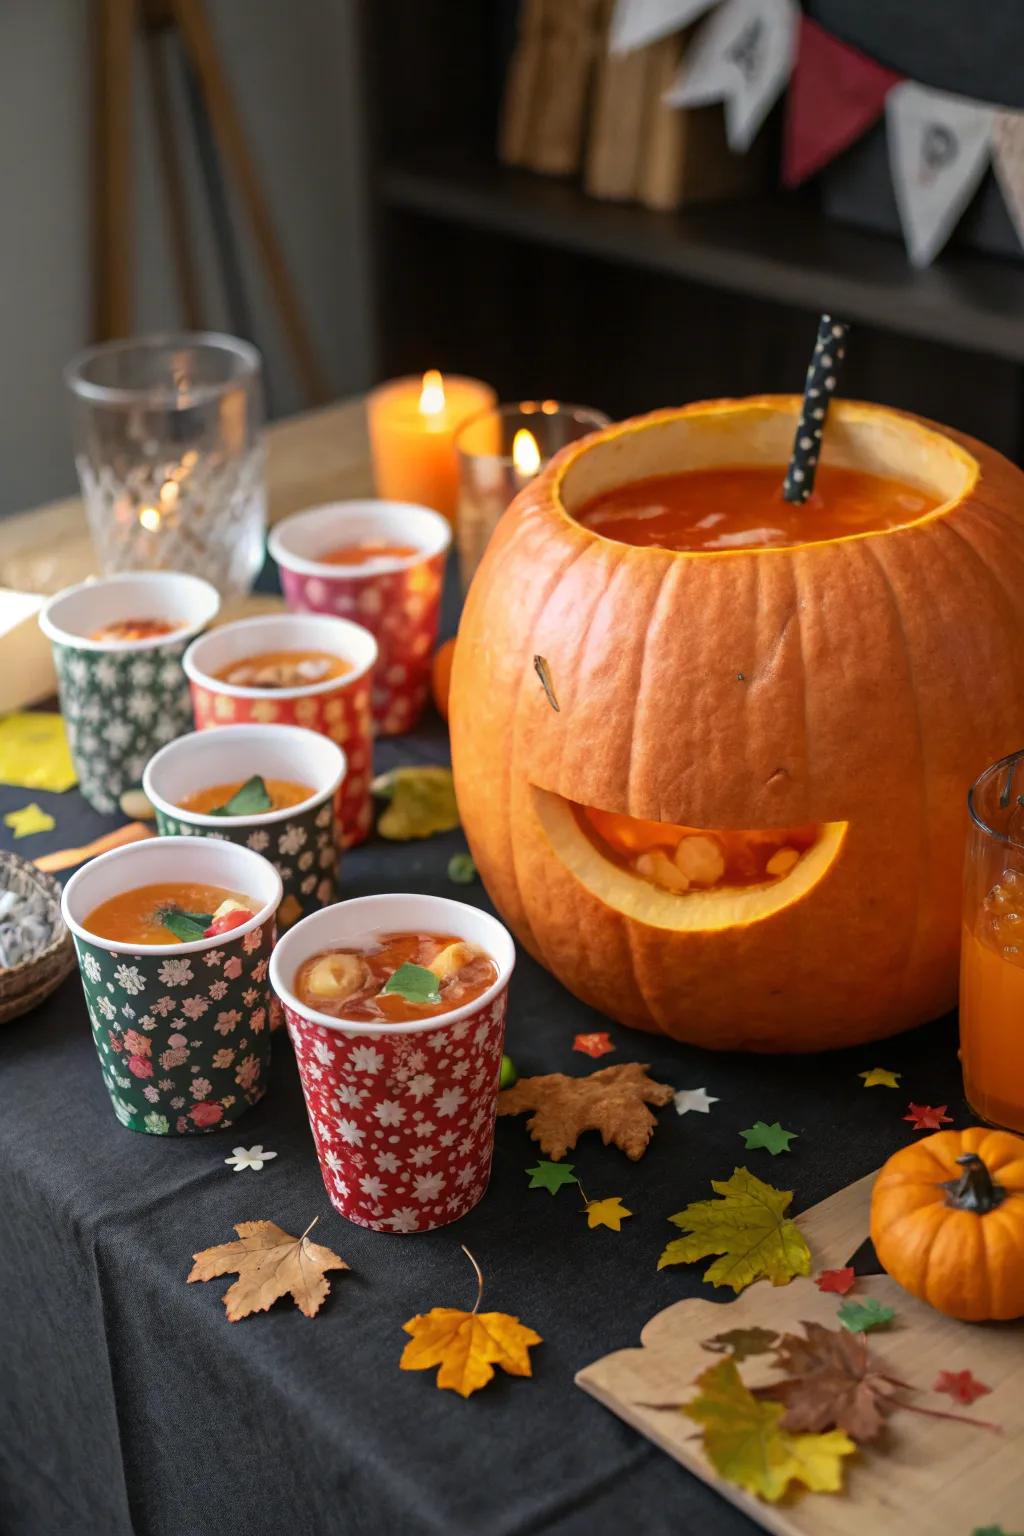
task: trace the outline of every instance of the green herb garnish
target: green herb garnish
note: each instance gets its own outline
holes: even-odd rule
[[[399,995],[411,1004],[429,1005],[436,1004],[441,1001],[438,978],[432,971],[415,963],[405,962],[389,978],[380,995]]]
[[[173,907],[159,909],[156,915],[158,921],[171,932],[179,942],[187,943],[202,939],[213,921],[213,914],[192,912]]]
[[[262,813],[272,809],[272,800],[262,775],[253,775],[222,805],[211,810],[208,814],[219,816],[248,816]]]
[[[448,879],[453,883],[460,884],[469,884],[475,880],[477,873],[476,867],[471,855],[464,852],[453,855],[449,861],[447,868]]]

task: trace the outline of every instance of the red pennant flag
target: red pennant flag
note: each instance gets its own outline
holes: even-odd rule
[[[881,117],[888,92],[903,79],[803,15],[801,19],[796,61],[788,90],[783,151],[783,185],[794,188],[817,172],[862,136]]]

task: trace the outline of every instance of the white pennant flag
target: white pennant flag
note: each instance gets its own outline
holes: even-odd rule
[[[686,107],[724,101],[728,143],[734,152],[745,153],[788,80],[794,59],[799,10],[796,0],[723,0],[687,51],[680,74],[663,98],[667,105]]]
[[[712,6],[717,0],[617,0],[609,34],[609,51],[614,54],[633,51],[684,29]]]
[[[979,185],[989,163],[995,109],[970,99],[907,81],[892,88],[886,99],[889,161],[908,257],[915,267],[927,267],[944,246]]]
[[[992,140],[994,170],[1002,194],[1019,239],[1024,246],[1024,113],[1001,111],[996,114]]]

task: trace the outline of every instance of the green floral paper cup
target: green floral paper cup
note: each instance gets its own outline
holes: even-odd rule
[[[66,883],[61,912],[74,940],[95,1045],[115,1115],[125,1128],[156,1135],[195,1135],[231,1125],[266,1092],[270,1055],[269,957],[275,940],[274,916],[282,895],[281,878],[273,865],[253,850],[225,842],[187,838],[158,838],[117,848],[88,862]],[[136,887],[188,879],[247,894],[259,908],[251,920],[218,936],[178,945],[137,945],[99,938],[85,928],[85,920],[101,903]]]
[[[275,864],[282,879],[284,895],[277,919],[279,930],[336,899],[340,833],[336,826],[336,795],[346,770],[345,753],[328,737],[300,727],[285,725],[226,725],[214,731],[199,731],[183,736],[162,749],[148,762],[142,785],[155,810],[160,835],[206,837],[241,844],[260,853]],[[225,816],[184,809],[179,802],[195,792],[219,784],[241,785],[255,775],[307,785],[311,794],[294,806],[259,813]]]
[[[117,810],[120,794],[139,785],[146,762],[158,748],[190,728],[191,722],[189,687],[180,661],[191,640],[212,622],[220,608],[217,589],[199,577],[173,572],[137,572],[110,576],[69,587],[50,599],[40,614],[39,625],[51,642],[69,745],[83,795],[96,810],[108,814]],[[127,619],[164,621],[175,626],[171,632],[140,640],[101,640],[90,638],[102,627]]]

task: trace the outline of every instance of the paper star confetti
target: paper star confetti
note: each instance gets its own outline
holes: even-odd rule
[[[944,1105],[935,1107],[924,1105],[919,1105],[912,1102],[908,1106],[908,1113],[901,1117],[912,1125],[915,1130],[939,1130],[943,1124],[951,1124],[953,1117],[946,1113],[948,1106]]]
[[[574,1165],[541,1160],[535,1167],[525,1170],[530,1176],[529,1189],[543,1188],[553,1195],[564,1185],[578,1183],[573,1170]]]
[[[33,802],[17,810],[7,813],[3,818],[4,824],[11,828],[15,839],[33,835],[52,830],[56,824],[54,818]]]
[[[864,1087],[883,1086],[895,1088],[899,1086],[901,1074],[879,1067],[858,1073],[862,1079]]]
[[[704,1087],[691,1090],[679,1090],[674,1096],[676,1112],[680,1115],[693,1111],[708,1114],[712,1104],[719,1102],[717,1097],[709,1096]]]
[[[617,1233],[620,1232],[622,1220],[634,1214],[622,1205],[620,1197],[607,1197],[600,1200],[594,1200],[587,1202],[585,1209],[589,1229],[604,1226]]]
[[[778,1121],[769,1125],[759,1120],[750,1128],[739,1133],[744,1139],[747,1150],[766,1149],[774,1156],[791,1150],[789,1145],[790,1141],[797,1139],[797,1135],[783,1129]]]
[[[895,1316],[894,1309],[882,1304],[872,1297],[867,1297],[863,1302],[851,1301],[844,1304],[837,1313],[841,1325],[850,1331],[857,1333],[887,1326]]]
[[[815,1278],[815,1282],[821,1292],[832,1292],[843,1296],[854,1286],[856,1279],[854,1270],[850,1265],[842,1268],[822,1270]]]
[[[615,1048],[607,1032],[580,1033],[576,1034],[573,1041],[573,1050],[586,1054],[594,1058],[613,1052]]]
[[[945,1370],[940,1372],[933,1386],[933,1392],[946,1394],[958,1403],[969,1406],[979,1398],[991,1392],[991,1388],[977,1380],[969,1370],[954,1372]]]
[[[261,1144],[257,1144],[250,1148],[235,1147],[231,1157],[225,1158],[225,1163],[232,1166],[235,1173],[247,1169],[255,1171],[261,1171],[266,1162],[277,1157],[277,1152],[264,1150]]]

